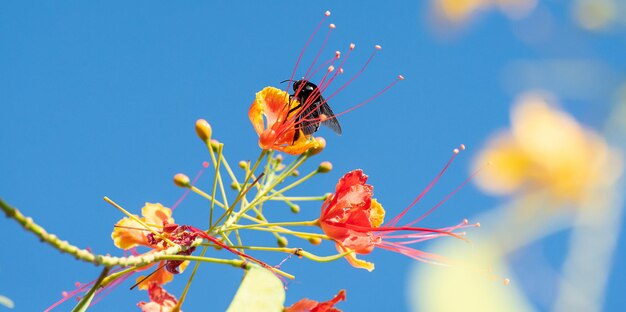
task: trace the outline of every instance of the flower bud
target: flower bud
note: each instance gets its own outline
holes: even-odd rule
[[[230,186],[232,188],[230,189],[237,190],[239,189],[239,185],[238,183],[233,181]]]
[[[288,246],[288,242],[287,238],[283,237],[284,236],[279,236],[277,240],[277,245],[280,247],[284,247]]]
[[[312,237],[308,239],[309,243],[311,243],[313,245],[317,245],[321,244],[322,240],[321,238],[317,237]]]
[[[316,142],[317,140],[318,146],[313,148],[312,148],[308,150],[308,153],[312,156],[321,153],[326,146],[326,142],[324,138],[322,137],[315,137]]]
[[[325,161],[321,163],[318,168],[318,172],[322,173],[326,173],[332,170],[332,163],[329,162],[329,161]]]
[[[190,187],[190,180],[188,176],[184,174],[180,173],[179,173],[174,176],[174,181],[175,185],[179,187],[186,188]]]
[[[240,162],[239,160],[238,166],[242,169],[246,169],[248,165],[248,163],[246,161],[242,160]]]
[[[211,137],[212,133],[212,129],[210,125],[206,120],[202,119],[198,119],[196,122],[195,127],[196,132],[198,136],[202,141],[207,142]]]

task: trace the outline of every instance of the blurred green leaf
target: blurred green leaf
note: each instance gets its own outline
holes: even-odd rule
[[[276,277],[273,273],[266,269],[254,266],[247,271],[237,292],[227,311],[232,312],[254,311],[259,312],[272,311],[270,312],[282,311],[285,298],[285,294],[284,287],[280,279]]]

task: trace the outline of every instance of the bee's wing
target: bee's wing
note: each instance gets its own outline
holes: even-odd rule
[[[316,132],[319,128],[319,112],[318,108],[319,102],[315,102],[307,107],[303,108],[301,112],[299,112],[299,117],[300,127],[305,135],[310,135]],[[304,103],[307,99],[299,99],[300,103]]]
[[[342,134],[342,130],[340,125],[332,110],[325,100],[325,99],[321,98],[321,101],[323,101],[323,103],[320,107],[318,113],[326,116],[326,118],[322,123],[322,125],[326,126],[332,130],[336,133],[340,135]]]

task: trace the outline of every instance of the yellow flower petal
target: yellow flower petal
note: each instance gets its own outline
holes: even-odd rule
[[[381,204],[375,199],[372,199],[370,209],[370,221],[372,225],[372,227],[376,228],[380,226],[384,221],[385,213],[385,211]]]
[[[111,235],[115,246],[121,249],[126,250],[140,245],[147,246],[148,244],[146,236],[146,232],[143,230],[143,226],[137,222],[129,218],[123,218],[116,224],[113,231]]]
[[[370,272],[374,270],[375,266],[375,264],[364,260],[358,259],[355,252],[349,254],[344,257],[352,266],[356,268],[360,268],[368,270]],[[341,253],[344,253],[350,250],[337,243],[336,246],[337,250]]]

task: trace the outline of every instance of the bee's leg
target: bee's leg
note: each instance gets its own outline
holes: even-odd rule
[[[302,104],[300,103],[295,107],[290,109],[287,115],[288,116],[293,112],[296,110],[301,108],[302,106]]]

